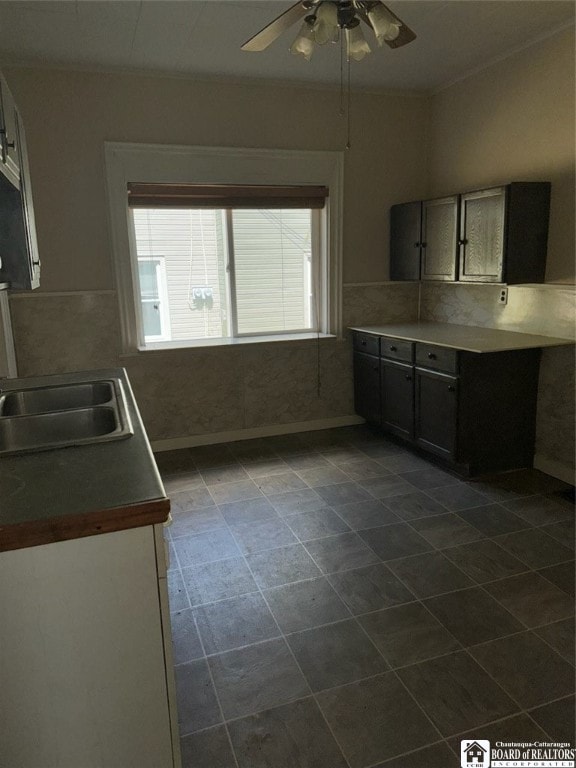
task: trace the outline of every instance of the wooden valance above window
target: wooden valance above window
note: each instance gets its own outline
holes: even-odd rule
[[[296,186],[232,185],[175,184],[161,183],[128,183],[128,206],[134,208],[155,208],[159,207],[178,208],[260,208],[264,209],[279,208],[318,209],[324,207],[329,191],[327,187],[307,185]]]

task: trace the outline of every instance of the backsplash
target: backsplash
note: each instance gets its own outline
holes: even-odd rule
[[[115,292],[40,293],[12,294],[10,302],[20,376],[27,376],[117,366],[127,367],[151,440],[168,440],[293,424],[354,418],[351,347],[346,328],[350,326],[414,321],[418,319],[418,283],[380,283],[343,286],[343,317],[344,339],[323,340],[320,344],[320,389],[318,385],[318,349],[314,341],[269,343],[235,347],[198,348],[120,356],[120,336],[117,302]],[[509,288],[508,305],[498,305],[499,286],[481,286],[424,284],[420,290],[421,319],[569,337],[573,334],[574,288],[565,286],[516,286]],[[542,357],[537,424],[538,467],[569,479],[574,467],[574,347],[545,349]]]
[[[343,292],[343,325],[344,329],[351,326],[410,321],[416,321],[418,317],[418,283],[389,282],[389,283],[355,284],[344,285]]]
[[[421,283],[420,319],[466,325],[471,325],[529,333],[574,338],[575,328],[576,288],[572,286],[548,284],[509,286],[507,304],[500,304],[498,300],[502,286],[492,284],[476,285],[457,283]]]
[[[10,301],[20,376],[28,376],[118,366],[127,368],[150,439],[155,441],[237,432],[283,425],[328,422],[332,420],[354,420],[351,343],[348,338],[322,340],[319,348],[313,340],[160,351],[121,356],[117,297],[113,291],[88,292],[12,294]],[[417,320],[418,302],[418,284],[369,284],[343,287],[343,328],[356,324]]]

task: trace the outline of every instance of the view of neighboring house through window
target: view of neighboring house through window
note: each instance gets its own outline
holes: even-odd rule
[[[316,328],[316,303],[319,299],[314,275],[319,257],[317,245],[321,210],[306,208],[255,207],[225,208],[189,207],[131,207],[138,272],[142,328],[144,342],[167,342],[310,331]]]
[[[144,257],[138,256],[138,271],[140,291],[142,321],[145,338],[150,341],[163,341],[171,339],[170,321],[168,297],[166,287],[166,272],[165,259],[161,257]]]

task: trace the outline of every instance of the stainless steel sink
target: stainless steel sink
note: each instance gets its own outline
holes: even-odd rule
[[[114,394],[112,381],[99,381],[75,384],[16,391],[0,396],[0,416],[11,416],[44,413],[64,410],[81,408],[108,403],[112,402]]]
[[[120,439],[132,435],[133,431],[127,408],[125,396],[120,379],[10,391],[0,395],[0,455],[41,451],[72,446],[77,446]]]

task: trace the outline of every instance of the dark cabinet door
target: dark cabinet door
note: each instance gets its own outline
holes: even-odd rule
[[[354,369],[354,390],[355,412],[371,423],[381,424],[380,387],[380,363],[379,358],[366,354],[355,352],[353,357]]]
[[[420,280],[422,206],[422,202],[414,202],[392,206],[390,212],[390,280]]]
[[[413,437],[414,411],[414,368],[408,365],[382,360],[380,366],[382,426],[389,431],[401,437],[408,438]]]
[[[422,203],[422,280],[455,281],[457,272],[456,267],[458,228],[458,195],[446,198],[426,201]]]
[[[448,458],[454,458],[456,453],[458,378],[422,369],[415,368],[415,441],[423,447],[435,453]]]
[[[505,224],[506,190],[504,186],[465,194],[461,196],[459,254],[460,280],[472,282],[502,282],[505,239]]]

